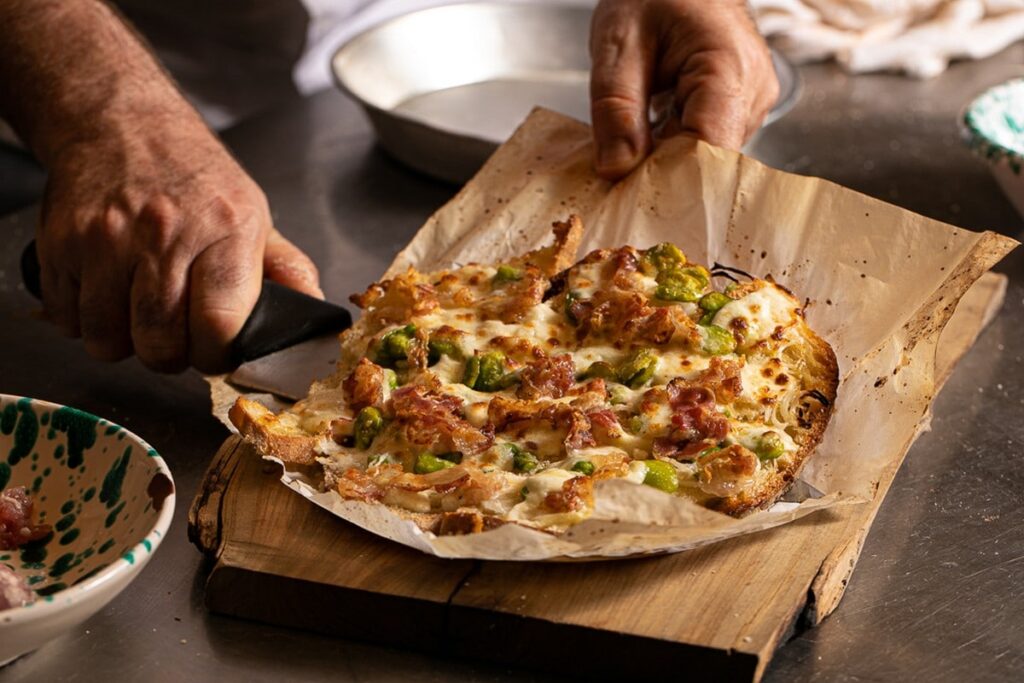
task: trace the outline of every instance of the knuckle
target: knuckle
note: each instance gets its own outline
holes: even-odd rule
[[[205,212],[212,222],[219,225],[233,225],[241,221],[240,203],[237,199],[229,198],[223,194],[217,193],[210,197],[207,202],[205,208]]]
[[[262,191],[252,180],[245,176],[244,181],[232,187],[212,192],[203,207],[204,216],[214,225],[235,227],[245,225],[263,216],[270,215],[266,198]]]
[[[597,34],[592,47],[593,57],[598,64],[605,65],[614,64],[618,61],[625,49],[630,39],[630,28],[623,22],[619,20],[614,16],[608,16],[604,24]]]
[[[91,247],[107,247],[116,243],[124,232],[127,222],[127,216],[122,209],[114,205],[108,205],[97,216],[90,220],[84,225],[85,241]]]
[[[731,70],[728,66],[731,59],[724,51],[707,49],[695,52],[686,59],[684,69],[688,77],[708,79],[722,76]]]
[[[625,124],[630,124],[640,106],[639,99],[628,95],[604,95],[593,99],[591,105],[591,113],[593,118],[602,122],[621,120]]]
[[[627,2],[601,2],[593,14],[591,49],[595,58],[602,54],[606,55],[614,55],[620,52],[630,39],[634,21],[642,4],[634,0]]]
[[[222,262],[203,270],[196,284],[204,291],[217,293],[218,297],[229,298],[227,292],[243,287],[253,274],[251,268],[242,262]]]
[[[137,220],[149,242],[161,250],[167,249],[175,242],[178,231],[180,215],[180,210],[175,201],[165,195],[160,194],[149,197],[140,207]]]
[[[147,335],[152,334],[158,336],[165,330],[179,320],[180,316],[177,305],[168,295],[161,293],[146,293],[138,296],[133,306],[132,315],[132,322],[133,334]]]

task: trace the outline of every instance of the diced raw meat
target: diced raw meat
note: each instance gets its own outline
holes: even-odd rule
[[[32,524],[33,503],[26,488],[22,487],[10,489],[0,492],[0,550],[11,550],[42,537],[49,533],[50,529],[46,524],[41,526]]]
[[[33,601],[35,596],[24,580],[5,565],[0,564],[0,611],[15,607],[18,607]]]

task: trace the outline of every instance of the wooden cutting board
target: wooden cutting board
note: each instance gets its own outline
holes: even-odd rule
[[[797,624],[815,626],[837,606],[856,562],[865,537],[896,470],[885,474],[872,502],[820,512],[788,525],[675,555],[593,563],[530,563],[440,560],[379,538],[330,515],[278,483],[279,467],[264,462],[234,435],[225,442],[212,462],[189,514],[190,539],[215,561],[206,588],[206,604],[214,612],[367,640],[600,678],[677,678],[678,665],[685,665],[689,680],[759,680],[776,649]],[[941,337],[937,361],[940,384],[1001,306],[1007,278],[989,272],[967,293]]]

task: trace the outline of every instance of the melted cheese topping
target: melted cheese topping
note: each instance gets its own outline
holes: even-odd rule
[[[759,341],[768,340],[779,330],[784,333],[798,321],[799,304],[790,296],[776,286],[769,284],[739,299],[729,302],[718,311],[713,320],[714,325],[733,331],[742,330],[742,340],[741,347],[750,347]]]
[[[546,509],[545,502],[549,494],[561,491],[566,482],[582,475],[559,468],[549,468],[527,478],[522,490],[522,502],[512,507],[507,516],[510,520],[521,521],[529,521],[542,526],[567,526],[583,520],[591,513],[590,509],[566,512],[552,512]]]
[[[473,504],[482,511],[541,528],[560,528],[579,522],[591,513],[589,509],[552,513],[544,501],[585,470],[603,469],[638,485],[644,484],[653,448],[661,442],[685,439],[688,418],[670,403],[665,386],[675,381],[700,383],[726,366],[739,373],[739,393],[719,392],[714,417],[729,420],[728,435],[715,445],[725,448],[734,444],[756,453],[766,432],[772,431],[781,439],[784,451],[778,458],[754,461],[751,474],[720,482],[705,482],[701,452],[657,458],[672,465],[679,475],[679,493],[705,501],[711,491],[738,493],[798,453],[797,404],[808,382],[786,350],[804,343],[801,306],[793,297],[771,282],[757,282],[746,295],[729,301],[714,314],[710,323],[736,335],[736,351],[718,356],[690,347],[699,343],[678,333],[671,343],[645,345],[614,338],[580,342],[575,323],[568,318],[562,296],[535,305],[509,322],[486,318],[473,301],[501,302],[505,285],[492,284],[496,268],[475,266],[457,272],[460,282],[448,282],[445,301],[459,304],[450,308],[438,307],[378,332],[376,338],[409,322],[428,337],[441,327],[458,329],[457,341],[462,357],[444,356],[421,374],[432,373],[437,379],[421,383],[460,401],[460,419],[494,437],[494,444],[481,453],[466,457],[464,463],[491,477],[491,497]],[[521,373],[530,362],[570,354],[577,380],[567,395],[541,398],[551,409],[544,419],[517,418],[503,428],[489,424],[489,404],[497,395],[516,400],[517,384],[491,393],[463,385],[468,357],[501,349],[510,373]],[[582,373],[599,361],[617,369],[639,348],[648,348],[657,360],[652,377],[639,386],[627,387],[616,373],[604,380],[608,398],[595,407],[592,395],[580,410],[601,410],[604,422],[590,417],[582,447],[569,444],[568,423],[557,410],[573,410],[582,390]],[[348,468],[365,469],[368,462],[402,464],[408,474],[418,453],[447,455],[432,443],[416,445],[417,453],[391,453],[401,442],[392,437],[377,439],[367,452],[325,438],[320,448],[326,469],[337,474]],[[290,417],[292,426],[321,434],[339,413],[351,421],[357,412],[347,407],[338,381]],[[689,320],[702,341],[714,341],[701,308],[694,302],[677,303],[653,300],[657,279],[638,270],[621,272],[631,291],[644,294],[653,308],[676,306]],[[587,301],[612,284],[602,281],[608,260],[573,267],[567,278],[567,288],[577,300]],[[419,492],[390,488],[383,502],[419,512],[446,509],[460,500],[431,489]],[[520,449],[537,459],[529,475],[519,471],[513,449]],[[618,431],[606,427],[609,413]],[[401,369],[398,376],[407,382],[412,379]],[[392,390],[384,389],[385,404]],[[373,344],[362,344],[369,354]]]

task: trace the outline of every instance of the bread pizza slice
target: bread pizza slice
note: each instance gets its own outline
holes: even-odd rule
[[[596,481],[622,478],[735,516],[771,505],[787,490],[823,435],[837,391],[838,371],[833,349],[806,324],[802,303],[775,282],[748,278],[740,283],[727,272],[692,263],[677,246],[666,243],[642,250],[628,246],[594,251],[570,267],[583,230],[578,217],[554,225],[554,245],[503,263],[468,265],[435,273],[409,272],[375,284],[352,300],[364,310],[361,319],[342,335],[337,373],[313,386],[308,397],[278,415],[242,397],[231,410],[232,421],[260,452],[294,464],[321,467],[323,486],[342,497],[386,505],[435,533],[470,533],[512,522],[560,534],[593,512]]]

